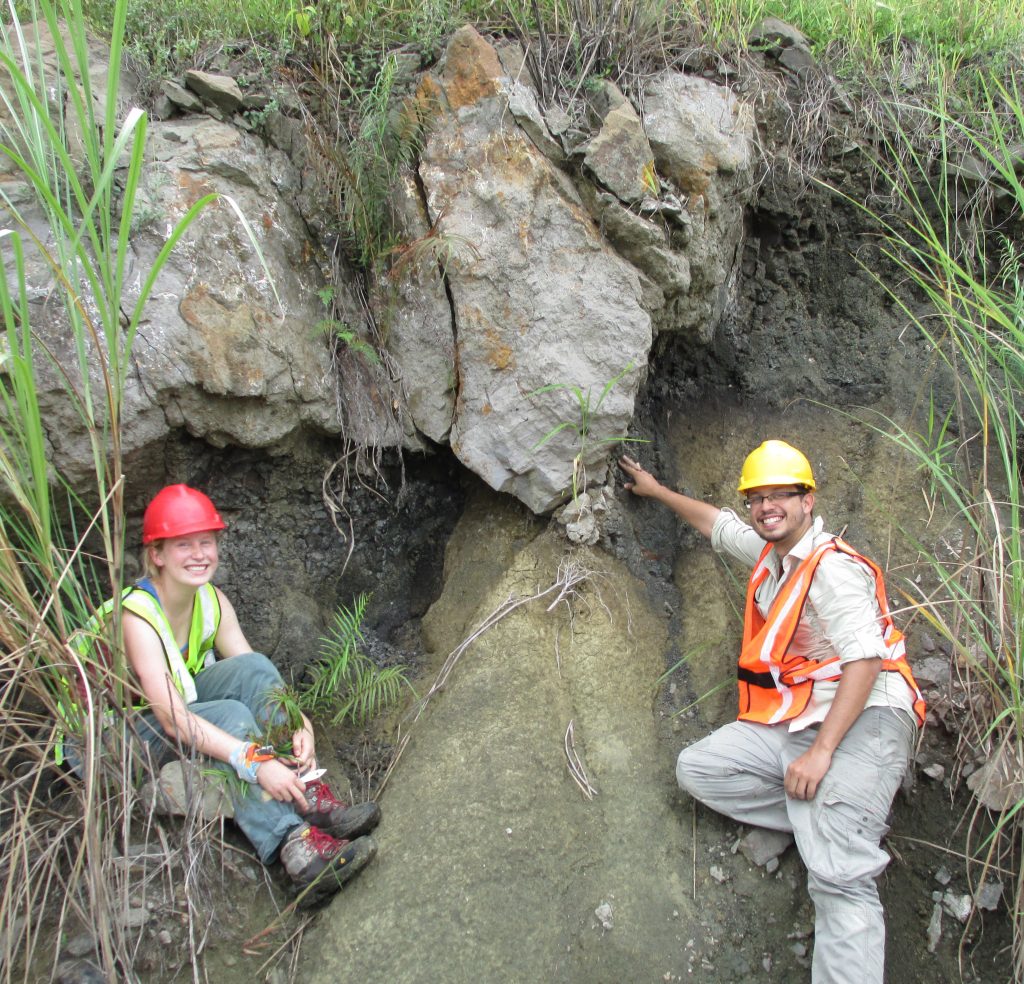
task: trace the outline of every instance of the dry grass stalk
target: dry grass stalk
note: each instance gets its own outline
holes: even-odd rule
[[[575,749],[574,734],[574,720],[570,719],[564,737],[564,748],[570,775],[588,801],[593,799],[597,795],[598,791],[591,783],[587,775],[586,770]]]
[[[577,596],[579,587],[595,575],[575,557],[569,555],[561,560],[554,582],[546,588],[524,596],[512,594],[480,622],[473,630],[446,658],[432,685],[406,717],[407,724],[405,733],[399,740],[394,754],[378,787],[378,794],[383,790],[409,742],[411,735],[411,729],[420,718],[435,695],[443,689],[459,660],[472,644],[496,624],[516,610],[531,603],[554,597],[547,607],[549,612],[558,604]]]

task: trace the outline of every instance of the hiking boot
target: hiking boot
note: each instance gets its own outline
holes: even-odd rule
[[[372,801],[356,805],[349,806],[335,797],[327,784],[321,781],[314,781],[306,784],[306,799],[310,809],[302,816],[304,820],[336,838],[354,839],[372,830],[380,821],[381,813],[377,804]]]
[[[376,843],[369,837],[362,837],[352,842],[336,838],[305,822],[289,833],[280,849],[280,860],[295,886],[302,892],[300,907],[304,908],[322,901],[335,893],[366,866],[376,853]]]

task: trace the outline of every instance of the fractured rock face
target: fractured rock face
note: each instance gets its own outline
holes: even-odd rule
[[[230,195],[250,223],[273,280],[273,288],[233,209],[223,199],[190,228],[162,273],[136,347],[138,361],[171,425],[179,424],[216,445],[268,446],[304,423],[326,432],[338,429],[328,347],[315,328],[325,313],[316,291],[322,284],[302,222],[277,187],[289,181],[290,164],[284,155],[233,128],[205,117],[163,123],[153,128],[149,209],[157,216],[137,239],[142,254],[160,244],[169,224],[199,197],[210,192]]]
[[[728,89],[701,78],[666,72],[651,82],[645,93],[644,123],[659,173],[672,181],[686,196],[690,236],[686,254],[691,275],[690,294],[677,299],[671,327],[696,329],[703,340],[708,341],[728,300],[729,290],[737,269],[738,249],[743,230],[742,213],[752,194],[754,158],[754,118],[752,108],[738,100]]]
[[[151,125],[121,309],[131,311],[143,280],[178,220],[205,195],[229,196],[247,220],[273,280],[274,288],[233,207],[221,196],[189,227],[157,279],[138,328],[126,379],[122,442],[126,455],[159,441],[172,429],[182,428],[214,445],[269,446],[306,424],[325,433],[339,430],[329,348],[313,328],[325,313],[316,293],[322,282],[298,215],[276,191],[276,184],[292,167],[284,155],[233,128],[203,116]],[[85,426],[53,367],[39,361],[39,392],[54,464],[72,481],[92,472],[92,455]],[[34,329],[74,377],[77,359],[57,294],[48,289],[50,272],[34,255],[27,266]],[[87,351],[94,394],[102,393],[101,356],[94,348]],[[46,239],[41,217],[28,209],[29,222]]]
[[[376,317],[387,324],[388,349],[401,368],[401,383],[411,421],[417,430],[438,444],[447,441],[454,415],[455,395],[455,340],[451,306],[447,297],[441,271],[442,259],[428,252],[420,261],[405,263],[398,278],[389,277],[379,285],[377,296],[386,300]],[[392,205],[408,241],[422,241],[429,236],[429,220],[412,176],[406,173],[401,187],[392,194]]]
[[[624,99],[609,110],[597,135],[589,141],[585,148],[584,163],[597,180],[621,200],[628,203],[636,202],[657,192],[653,154],[638,117],[631,104]]]
[[[624,432],[630,422],[641,370],[630,370],[601,397],[606,385],[630,366],[645,367],[652,338],[650,317],[641,305],[641,287],[636,270],[606,246],[571,183],[520,130],[508,108],[509,84],[491,47],[469,27],[454,36],[440,78],[424,80],[441,108],[422,156],[420,170],[431,218],[453,247],[446,273],[454,311],[458,395],[450,444],[460,460],[496,489],[514,494],[536,512],[546,511],[565,499],[573,486],[573,459],[602,476],[607,446],[599,442]],[[536,446],[559,425],[565,426],[542,447]]]

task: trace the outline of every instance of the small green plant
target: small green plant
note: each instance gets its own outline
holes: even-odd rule
[[[352,609],[342,605],[337,609],[331,629],[320,639],[320,650],[310,684],[298,694],[297,705],[300,710],[319,715],[329,715],[333,725],[348,721],[355,724],[362,724],[399,700],[403,686],[408,686],[402,666],[378,668],[358,647],[363,640],[361,625],[370,597],[363,592],[356,599]]]
[[[273,746],[279,754],[286,756],[292,754],[292,735],[303,726],[302,693],[293,685],[283,683],[269,694],[268,705],[269,716],[272,720],[281,717],[280,723],[269,725],[263,734],[250,736],[252,740],[261,744]]]
[[[378,365],[381,359],[375,348],[363,338],[344,321],[334,316],[335,289],[328,284],[317,291],[318,296],[331,315],[319,321],[315,327],[317,331],[333,342],[342,344],[349,350],[361,356],[373,365]]]
[[[370,363],[375,365],[379,363],[380,359],[375,349],[344,322],[333,318],[326,318],[317,323],[316,330],[330,339],[340,342],[348,349],[363,357]]]
[[[443,216],[443,212],[434,222],[429,230],[422,236],[409,243],[401,243],[391,248],[387,254],[395,258],[388,276],[394,281],[407,275],[410,269],[418,271],[424,263],[443,278],[447,275],[449,265],[456,256],[460,248],[471,254],[473,258],[479,260],[482,255],[474,243],[462,235],[440,231],[439,226]]]
[[[303,40],[308,39],[313,30],[317,15],[317,7],[311,4],[300,5],[292,0],[286,15],[286,21]]]
[[[589,452],[599,446],[618,443],[648,443],[647,439],[633,438],[626,435],[618,435],[606,437],[595,437],[592,432],[593,421],[614,386],[636,368],[631,361],[622,371],[605,383],[598,398],[594,402],[590,386],[585,390],[580,386],[562,383],[546,385],[530,392],[531,397],[553,392],[567,391],[575,398],[577,413],[576,419],[562,421],[544,435],[533,447],[533,452],[541,449],[559,434],[567,430],[574,431],[580,448],[572,460],[572,498],[574,503],[587,485],[585,459]]]

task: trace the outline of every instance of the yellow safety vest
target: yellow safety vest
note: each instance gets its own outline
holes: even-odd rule
[[[138,585],[129,586],[122,591],[121,602],[123,608],[141,618],[154,629],[161,641],[169,673],[179,694],[187,704],[197,699],[194,677],[215,662],[214,643],[221,620],[221,609],[216,590],[211,583],[199,587],[194,604],[186,653],[181,652],[163,608],[152,594]],[[101,659],[110,660],[104,644],[98,642],[104,624],[113,610],[115,599],[108,599],[96,612],[82,631],[77,633],[70,642],[81,657],[95,659],[98,651]],[[58,704],[58,710],[72,733],[80,728],[76,727],[79,710],[78,701],[85,696],[86,682],[80,677],[73,683],[65,678],[63,684],[70,697]],[[63,740],[58,738],[56,753],[58,765],[63,761]],[[142,702],[135,706],[141,710],[146,704]]]

